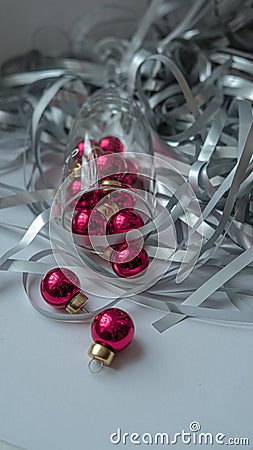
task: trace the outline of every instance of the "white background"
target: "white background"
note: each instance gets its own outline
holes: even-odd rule
[[[120,305],[132,315],[136,326],[136,336],[131,346],[116,357],[112,367],[106,368],[98,375],[90,374],[87,368],[88,361],[87,350],[91,342],[88,325],[56,323],[38,315],[31,307],[22,289],[20,275],[3,273],[1,277],[0,332],[0,358],[1,362],[0,383],[0,435],[2,439],[15,443],[29,450],[82,450],[113,449],[109,436],[120,427],[124,433],[164,432],[171,434],[183,430],[189,431],[189,424],[196,420],[200,423],[204,432],[223,433],[230,437],[248,437],[253,443],[252,428],[252,328],[245,326],[229,326],[188,319],[161,335],[152,328],[151,322],[162,314],[131,304]],[[128,442],[127,449],[136,447]],[[184,448],[183,444],[174,447]]]
[[[41,316],[33,310],[22,288],[21,275],[12,273],[0,273],[0,438],[16,444],[28,450],[100,450],[118,448],[110,442],[110,435],[120,427],[124,433],[166,432],[171,435],[182,430],[188,431],[191,421],[199,421],[203,432],[217,433],[221,432],[230,437],[248,437],[253,444],[252,414],[253,394],[253,360],[252,356],[253,330],[251,326],[227,325],[191,319],[185,320],[160,336],[150,324],[161,316],[161,312],[145,309],[129,303],[119,305],[132,315],[136,326],[136,336],[131,346],[116,357],[112,367],[106,368],[98,375],[91,375],[87,368],[88,361],[87,352],[91,342],[89,325],[57,323]],[[31,47],[31,36],[39,27],[60,23],[63,28],[69,31],[79,16],[91,7],[87,2],[73,0],[64,5],[60,2],[28,0],[24,1],[0,0],[0,56],[2,60]],[[1,213],[1,222],[30,224],[32,217],[26,208],[19,207]],[[0,227],[1,254],[19,240],[23,234]],[[46,242],[40,237],[26,254],[31,254],[44,248]],[[129,443],[122,448],[137,447]],[[178,444],[175,448],[184,449],[183,444]],[[144,443],[136,448],[147,448]],[[11,181],[7,176],[3,181]],[[211,448],[220,448],[217,444]]]

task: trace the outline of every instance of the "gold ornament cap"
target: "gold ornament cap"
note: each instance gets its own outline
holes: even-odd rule
[[[123,186],[121,182],[113,179],[103,179],[101,182],[102,187],[121,187]]]
[[[103,365],[110,366],[114,358],[115,354],[115,353],[106,347],[98,343],[93,343],[90,348],[88,352],[89,357],[103,364]]]
[[[70,171],[70,175],[71,179],[79,179],[81,176],[81,172],[82,164],[80,162],[76,162],[72,169]]]
[[[80,292],[71,299],[67,305],[65,309],[68,313],[72,314],[76,314],[80,313],[83,307],[86,303],[88,301],[88,297],[82,293]]]
[[[101,185],[103,188],[103,192],[108,194],[114,191],[116,187],[117,188],[124,187],[124,185],[120,182],[116,180],[110,179],[103,179],[105,180],[101,180]]]
[[[119,211],[118,205],[114,202],[109,202],[111,203],[104,203],[96,207],[96,209],[104,215],[107,221],[111,220],[110,219],[115,213]]]

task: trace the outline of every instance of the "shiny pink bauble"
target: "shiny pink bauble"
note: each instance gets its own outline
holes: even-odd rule
[[[123,153],[125,150],[124,144],[122,143],[120,139],[114,136],[106,136],[100,140],[98,144],[100,148],[101,148],[107,152],[110,153]]]
[[[120,155],[114,154],[106,154],[99,156],[97,160],[97,165],[99,173],[99,177],[102,178],[114,179],[118,179],[119,175],[119,174],[124,173],[126,168],[125,161]]]
[[[89,219],[91,214],[91,210],[90,209],[86,210],[85,209],[81,210],[81,208],[75,215],[72,220],[72,231],[74,234],[87,235],[88,233],[88,229]]]
[[[112,262],[112,267],[114,271],[119,277],[126,278],[136,277],[146,270],[149,264],[149,258],[147,252],[143,248],[139,251],[137,244],[125,242],[114,246],[114,250],[118,253],[114,256],[114,260],[117,260],[117,262]]]
[[[81,158],[83,156],[84,152],[85,146],[84,142],[81,142],[77,145],[78,153],[76,156],[77,158]]]
[[[111,308],[103,311],[96,316],[93,321],[91,329],[92,339],[97,343],[112,350],[115,353],[124,349],[130,344],[133,338],[134,334],[134,325],[132,320],[130,316],[125,312],[117,308]]]
[[[85,149],[85,145],[84,141],[81,141],[77,146],[72,152],[71,156],[73,157],[76,162],[81,162],[82,158],[84,154]],[[98,145],[96,141],[91,139],[90,142],[90,147]]]
[[[62,269],[56,268],[49,271],[42,279],[40,287],[41,293],[45,301],[52,306],[60,309],[65,307],[71,299],[80,292],[80,282],[77,276],[71,271],[67,269]]]
[[[104,195],[102,190],[96,189],[89,191],[82,194],[80,198],[76,204],[75,207],[76,210],[81,210],[85,209],[86,210],[94,208]]]
[[[67,201],[68,201],[73,198],[80,192],[81,188],[81,180],[72,180],[68,186],[66,191]]]
[[[138,167],[134,161],[130,159],[126,158],[125,159],[126,169],[126,173],[120,175],[119,181],[123,181],[121,182],[130,186],[134,186],[133,185],[136,181],[138,177]]]
[[[108,224],[107,229],[107,234],[115,234],[127,232],[131,230],[139,228],[143,226],[144,224],[142,217],[136,212],[133,209],[129,208],[128,209],[124,209],[114,214],[111,218]]]
[[[136,200],[136,196],[135,196],[128,191],[119,189],[117,189],[110,194],[110,197],[111,201],[115,202],[117,205],[119,209],[124,209],[131,208],[135,205],[137,198]]]
[[[107,222],[105,216],[99,211],[95,209],[91,210],[79,210],[73,218],[72,221],[72,233],[82,235],[101,236],[106,234],[106,230]]]

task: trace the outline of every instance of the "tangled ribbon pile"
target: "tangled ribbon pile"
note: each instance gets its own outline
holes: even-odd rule
[[[36,217],[20,241],[0,257],[0,270],[22,272],[24,287],[34,307],[43,314],[60,320],[83,321],[89,320],[103,308],[75,317],[53,313],[32,299],[29,288],[29,274],[43,274],[54,265],[39,261],[52,253],[52,249],[44,250],[28,259],[12,259],[16,254],[31,244],[39,234],[49,239],[48,225],[52,219],[51,210],[53,200],[62,180],[61,168],[64,164],[68,135],[79,109],[96,89],[106,87],[112,78],[121,90],[133,97],[147,117],[152,133],[158,190],[154,194],[171,217],[176,234],[177,246],[172,255],[166,259],[168,264],[160,278],[152,285],[143,285],[141,289],[133,284],[127,295],[114,295],[106,306],[112,306],[125,297],[140,304],[163,311],[165,315],[152,325],[161,332],[188,316],[236,322],[253,323],[252,291],[249,280],[253,272],[253,158],[253,116],[252,112],[253,90],[252,24],[253,20],[253,0],[176,0],[152,0],[139,22],[137,12],[126,8],[106,6],[103,14],[96,8],[85,15],[68,38],[64,52],[55,56],[35,50],[2,64],[0,84],[0,175],[23,169],[24,187],[0,183],[1,190],[12,194],[0,198],[0,209],[21,205],[28,206]],[[202,248],[192,246],[191,270],[187,270],[187,276],[178,276],[187,255],[193,236],[197,236]],[[109,24],[111,31],[123,22],[132,35],[122,37],[117,35],[101,36],[103,25]],[[156,244],[155,236],[150,235],[148,245],[151,253]],[[219,305],[217,293],[223,297],[223,303]]]

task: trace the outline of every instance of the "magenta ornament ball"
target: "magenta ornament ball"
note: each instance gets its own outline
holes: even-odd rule
[[[112,268],[117,275],[122,278],[129,278],[136,277],[142,274],[146,270],[149,265],[149,257],[145,249],[143,248],[140,250],[137,243],[132,242],[128,243],[127,242],[113,246],[116,253],[111,263],[112,264]]]
[[[115,234],[127,232],[133,229],[141,228],[144,224],[142,217],[136,212],[132,209],[130,208],[126,208],[114,214],[110,220],[107,227],[107,234]]]
[[[88,209],[87,210],[94,208],[101,199],[103,197],[103,193],[102,190],[98,189],[93,189],[95,190],[88,191],[83,193],[76,204],[75,209],[78,210]]]
[[[84,235],[97,236],[101,236],[106,234],[107,221],[104,215],[99,211],[95,209],[94,210],[90,210],[79,210],[73,218],[72,223],[72,232],[75,234]]]
[[[73,272],[68,269],[62,269],[56,268],[49,271],[42,279],[40,287],[41,293],[45,301],[52,306],[60,309],[65,307],[71,299],[80,292],[80,282],[77,276]]]
[[[133,338],[134,334],[134,324],[131,318],[127,313],[120,309],[116,308],[110,308],[103,311],[97,315],[94,319],[92,324],[91,331],[92,337],[95,342],[110,349],[115,353],[124,349],[130,344]]]
[[[109,153],[123,153],[125,150],[124,144],[122,143],[120,139],[114,136],[106,136],[101,139],[98,144],[100,148]]]
[[[122,210],[123,209],[133,208],[136,202],[136,196],[129,192],[130,189],[128,187],[125,189],[129,189],[128,191],[126,190],[120,189],[116,190],[111,193],[111,200],[117,204],[118,208]]]

